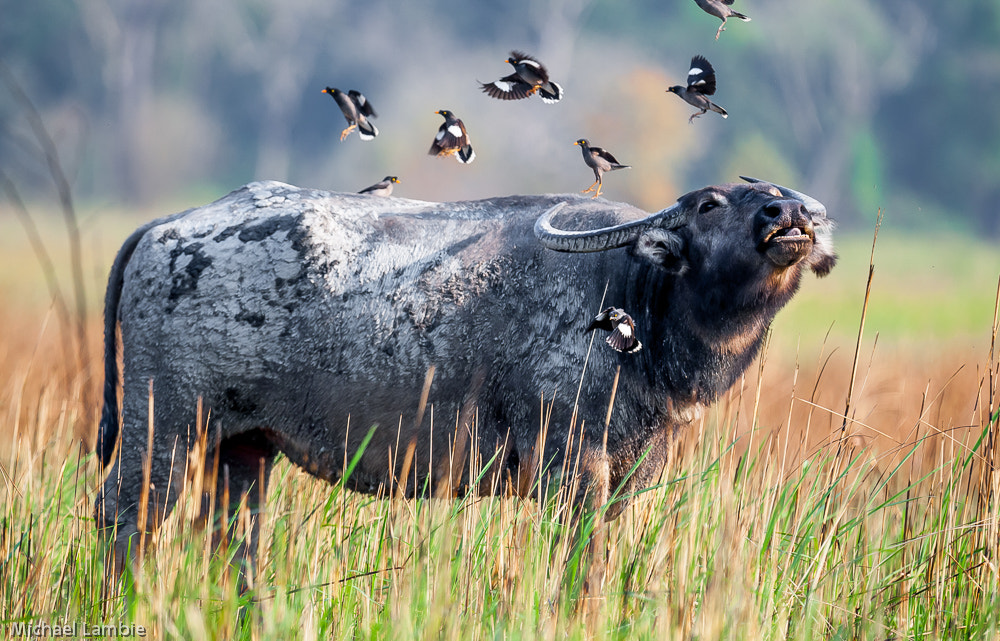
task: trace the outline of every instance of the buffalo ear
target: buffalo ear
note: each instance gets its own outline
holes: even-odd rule
[[[643,232],[634,243],[632,249],[634,255],[673,274],[680,274],[687,270],[688,264],[685,254],[685,242],[680,235],[670,230],[654,228]]]

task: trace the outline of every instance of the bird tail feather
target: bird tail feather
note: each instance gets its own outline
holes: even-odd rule
[[[366,119],[357,121],[358,127],[359,135],[362,140],[371,140],[377,136],[379,132],[375,126],[371,122]]]
[[[737,18],[741,20],[746,22],[750,22],[751,18],[747,15],[736,12],[731,13],[731,17]]]
[[[544,103],[549,104],[555,103],[561,100],[563,96],[563,91],[560,85],[551,81],[538,88],[539,95]]]

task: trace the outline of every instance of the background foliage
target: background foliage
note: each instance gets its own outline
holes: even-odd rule
[[[353,192],[391,173],[402,177],[401,196],[441,200],[580,189],[591,182],[572,141],[585,135],[636,168],[611,180],[608,197],[658,209],[686,190],[748,174],[790,183],[820,198],[847,225],[873,220],[878,206],[905,225],[1000,235],[1000,118],[1000,6],[993,0],[938,2],[934,0],[740,0],[737,8],[753,16],[750,24],[733,21],[717,43],[712,38],[718,22],[688,0],[562,0],[473,3],[456,0],[417,0],[413,2],[326,0],[250,1],[0,0],[0,56],[32,95],[52,129],[79,197],[108,205],[143,205],[191,194],[197,203],[259,177]],[[558,106],[495,102],[479,92],[475,81],[494,79],[509,68],[502,61],[513,47],[536,53],[567,92]],[[44,186],[47,177],[37,161],[17,107],[0,91],[0,166],[21,185]],[[726,122],[711,114],[687,125],[688,106],[662,90],[682,80],[693,53],[705,54],[719,71],[718,101],[733,114]],[[326,85],[361,89],[377,107],[382,135],[371,144],[336,139],[344,121],[322,89]],[[476,163],[466,168],[425,156],[443,107],[455,111],[468,125],[479,155]]]

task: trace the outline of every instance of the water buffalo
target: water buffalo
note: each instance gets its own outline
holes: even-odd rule
[[[115,548],[120,556],[137,527],[143,475],[149,473],[149,524],[168,515],[183,484],[199,398],[211,420],[208,429],[230,497],[244,493],[251,510],[260,502],[272,460],[278,451],[319,478],[336,481],[372,426],[378,426],[346,484],[357,491],[415,494],[512,491],[524,494],[563,462],[571,440],[582,448],[574,477],[597,505],[616,487],[641,488],[658,475],[674,432],[731,386],[755,358],[771,319],[795,292],[806,267],[822,277],[835,265],[830,222],[822,204],[794,190],[757,181],[700,188],[653,216],[630,206],[563,195],[518,196],[442,204],[303,189],[275,182],[253,182],[212,204],[148,223],[128,237],[113,264],[106,296],[104,405],[97,448],[104,465],[114,464],[97,501],[97,526],[117,529]],[[613,305],[631,315],[642,350],[619,353],[584,331],[599,311]],[[117,402],[119,322],[123,359],[121,421]],[[488,473],[470,481],[470,455],[487,466]],[[148,470],[144,470],[150,414],[154,429]]]

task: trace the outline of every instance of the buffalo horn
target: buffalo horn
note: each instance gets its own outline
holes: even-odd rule
[[[562,202],[553,206],[538,218],[534,227],[535,236],[544,247],[557,251],[578,253],[603,251],[622,247],[633,243],[644,230],[655,227],[673,229],[682,225],[686,217],[684,212],[679,211],[679,202],[645,218],[616,225],[592,230],[568,231],[557,229],[551,225],[551,220],[567,203]]]

